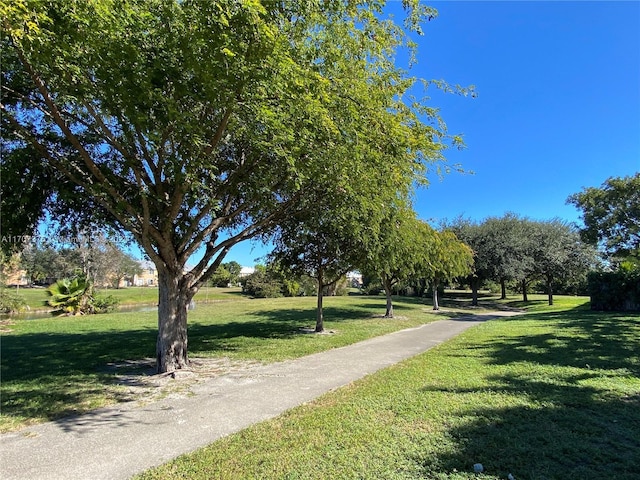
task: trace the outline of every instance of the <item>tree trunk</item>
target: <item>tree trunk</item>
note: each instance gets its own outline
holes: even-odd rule
[[[188,367],[187,342],[187,309],[193,295],[181,286],[182,273],[171,272],[165,269],[159,269],[158,334],[156,352],[156,367],[158,373],[165,373]]]
[[[439,310],[438,295],[438,282],[434,281],[432,285],[433,293],[433,310]]]
[[[552,285],[553,279],[551,278],[547,278],[547,282],[548,300],[548,305],[552,306],[553,304],[553,289]]]
[[[388,279],[383,279],[382,283],[383,283],[384,288],[386,296],[386,309],[385,318],[394,318],[392,299],[392,287]]]
[[[528,302],[527,286],[527,282],[526,279],[523,279],[522,282],[522,286],[523,300],[524,302]]]
[[[323,275],[321,269],[318,274],[317,280],[318,284],[317,295],[317,300],[316,321],[315,332],[319,333],[324,331],[323,318]]]
[[[472,301],[471,305],[474,306],[478,306],[478,293],[480,282],[478,278],[472,278],[470,284],[471,284],[472,294]]]
[[[501,288],[501,298],[502,300],[506,300],[507,296],[506,295],[506,284],[505,279],[501,278],[500,280]]]

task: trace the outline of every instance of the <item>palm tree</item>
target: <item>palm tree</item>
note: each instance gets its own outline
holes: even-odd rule
[[[71,280],[66,278],[59,280],[46,289],[47,295],[50,297],[45,304],[56,309],[51,313],[65,315],[79,315],[89,313],[93,310],[92,301],[92,290],[90,282],[85,279],[75,278]]]

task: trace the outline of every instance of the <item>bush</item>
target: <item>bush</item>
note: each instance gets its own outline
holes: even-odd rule
[[[27,305],[25,299],[20,295],[16,293],[2,289],[0,291],[0,313],[18,313],[27,310]]]
[[[640,311],[640,270],[630,271],[621,270],[616,272],[591,272],[588,277],[589,294],[591,298],[591,309],[602,311]]]
[[[349,288],[349,283],[347,277],[343,276],[333,284],[326,288],[326,294],[330,296],[347,296]]]
[[[274,278],[267,272],[259,270],[244,278],[243,285],[243,293],[256,298],[275,298],[282,297],[283,286],[282,282]]]
[[[96,297],[93,301],[93,313],[110,313],[116,311],[121,301],[112,295],[108,295],[103,297]]]

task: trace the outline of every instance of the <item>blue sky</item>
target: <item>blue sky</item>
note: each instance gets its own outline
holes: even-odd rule
[[[442,180],[434,179],[429,189],[419,192],[416,198],[416,210],[423,219],[453,218],[459,215],[480,219],[510,211],[535,219],[559,218],[577,222],[580,214],[573,206],[565,204],[566,198],[584,187],[601,185],[608,177],[630,175],[640,170],[640,2],[436,2],[439,17],[427,25],[424,36],[419,41],[422,52],[416,74],[429,78],[443,78],[452,83],[476,85],[478,97],[474,99],[434,94],[431,101],[438,105],[451,133],[463,133],[467,147],[463,152],[449,151],[448,159],[476,173],[472,175],[451,174]]]
[[[453,219],[460,215],[477,220],[510,212],[534,219],[558,218],[578,223],[580,211],[565,203],[568,196],[590,186],[599,186],[609,177],[627,176],[640,171],[640,2],[425,2],[438,10],[440,16],[424,25],[424,36],[414,38],[419,43],[417,64],[410,74],[427,79],[445,79],[449,84],[475,85],[478,98],[462,97],[429,89],[429,104],[438,107],[450,134],[463,134],[467,148],[461,151],[447,150],[446,155],[449,164],[459,164],[474,174],[452,173],[441,179],[431,174],[429,188],[417,191],[415,208],[420,218],[436,223],[444,219]],[[250,266],[267,251],[259,244],[246,243],[233,248],[227,258]],[[401,11],[400,1],[391,3],[390,9]]]

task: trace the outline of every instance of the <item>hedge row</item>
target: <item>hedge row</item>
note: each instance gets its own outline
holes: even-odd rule
[[[640,311],[640,271],[618,271],[616,272],[594,272],[590,273],[588,278],[589,292],[591,299],[591,306],[592,310],[606,311]]]

